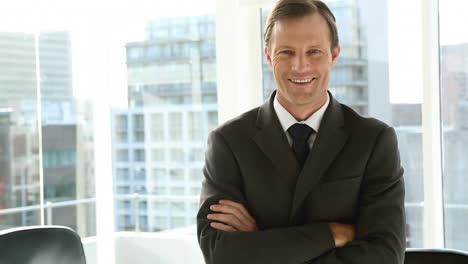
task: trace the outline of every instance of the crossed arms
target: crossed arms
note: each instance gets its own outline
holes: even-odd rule
[[[244,196],[240,168],[227,142],[217,130],[210,135],[204,171],[205,177],[202,188],[201,205],[197,218],[197,231],[199,242],[207,264],[216,263],[304,263],[323,264],[327,263],[348,264],[402,263],[405,245],[405,227],[403,202],[404,196],[404,186],[398,153],[395,133],[392,128],[384,128],[380,133],[376,142],[370,159],[367,165],[361,188],[356,221],[352,225],[330,222],[315,222],[281,228],[261,229],[249,212],[247,202]]]
[[[239,231],[244,232],[259,231],[255,219],[250,214],[243,204],[228,200],[220,200],[218,204],[211,205],[210,210],[216,213],[206,215],[208,219],[218,221],[209,223],[211,227],[218,230],[228,232],[234,232]],[[342,247],[347,243],[352,241],[355,236],[355,229],[353,225],[333,222],[329,222],[328,225],[333,235],[335,247]]]

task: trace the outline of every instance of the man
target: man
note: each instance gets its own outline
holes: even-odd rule
[[[326,5],[318,0],[279,0],[268,17],[265,33],[265,54],[275,76],[276,91],[266,103],[222,125],[210,134],[207,148],[200,208],[197,218],[198,238],[206,263],[341,263],[377,264],[386,263],[402,263],[405,244],[404,187],[395,132],[392,128],[375,119],[361,117],[348,107],[337,102],[327,90],[331,69],[336,63],[340,54],[335,18]]]

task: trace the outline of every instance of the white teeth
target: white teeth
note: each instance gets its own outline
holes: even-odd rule
[[[307,79],[299,80],[289,79],[293,82],[296,83],[307,83],[312,81],[312,79]]]

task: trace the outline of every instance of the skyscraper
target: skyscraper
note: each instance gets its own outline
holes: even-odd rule
[[[45,202],[53,202],[74,200],[80,197],[90,197],[84,194],[87,190],[78,184],[94,178],[91,170],[84,174],[82,167],[94,167],[92,156],[80,159],[76,157],[83,157],[82,153],[91,151],[90,146],[83,141],[92,141],[92,134],[90,118],[90,112],[83,111],[83,105],[73,98],[72,83],[72,69],[70,34],[66,32],[43,32],[38,35],[23,33],[0,33],[0,90],[2,94],[0,105],[4,115],[8,115],[8,122],[2,125],[2,132],[9,136],[5,138],[7,146],[4,158],[8,157],[9,169],[2,177],[4,192],[2,196],[3,209],[40,204],[39,153],[39,126],[43,133],[42,148]],[[51,209],[46,218],[47,223],[68,225],[74,228],[82,235],[90,235],[94,233],[94,222],[90,216],[92,209],[80,221],[76,218],[78,206],[69,206],[58,209]],[[4,227],[39,224],[40,210],[25,210],[20,213],[5,215],[0,222]],[[38,90],[40,86],[40,109],[38,106]],[[41,108],[41,119],[37,118]],[[85,134],[86,140],[81,138]]]
[[[118,230],[133,230],[137,226],[142,230],[156,231],[187,226],[195,224],[195,215],[198,208],[198,197],[201,185],[203,160],[207,133],[217,125],[217,106],[215,54],[215,29],[214,16],[196,16],[190,17],[161,19],[146,22],[146,40],[127,44],[128,97],[129,109],[113,111],[113,167],[116,197],[116,224]],[[135,200],[121,194],[140,194]]]

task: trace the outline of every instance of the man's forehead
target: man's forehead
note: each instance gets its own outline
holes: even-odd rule
[[[327,26],[327,24],[326,20],[320,13],[316,12],[308,15],[295,17],[285,17],[280,19],[275,22],[273,29],[274,31],[277,30],[282,27],[286,27],[295,24],[293,25],[302,24],[307,24],[305,25],[316,27],[320,25],[324,25]]]
[[[281,19],[275,23],[272,33],[272,44],[276,42],[276,45],[291,45],[287,43],[315,45],[329,44],[324,42],[330,42],[330,33],[326,22],[321,15],[316,14],[304,17]],[[307,43],[295,43],[299,40]]]

